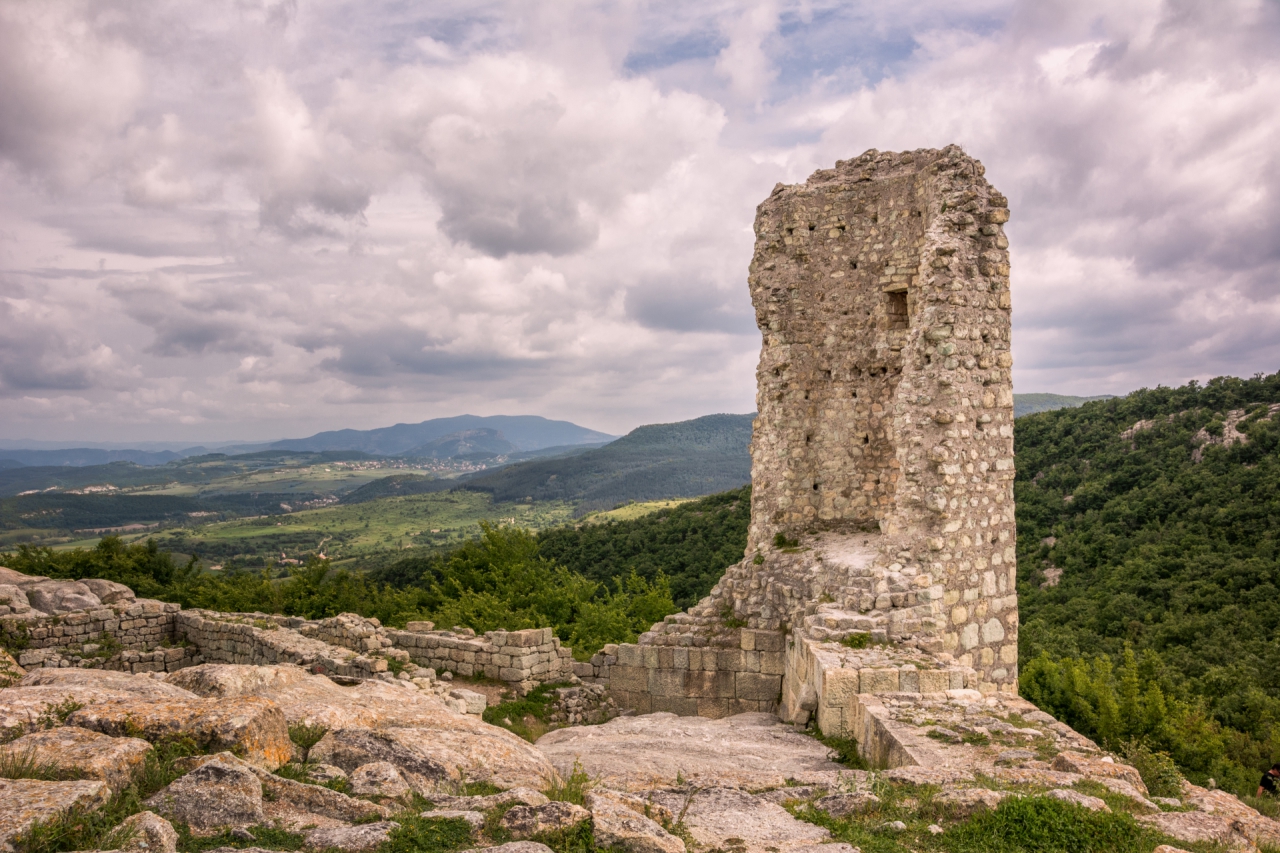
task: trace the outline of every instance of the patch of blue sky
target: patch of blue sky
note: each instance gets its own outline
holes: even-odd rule
[[[728,38],[722,33],[715,30],[707,29],[685,33],[662,43],[648,42],[630,51],[623,62],[624,69],[629,73],[641,75],[685,62],[714,59],[729,43]]]

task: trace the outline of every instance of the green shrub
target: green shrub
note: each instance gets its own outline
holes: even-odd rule
[[[576,759],[568,778],[554,782],[544,793],[550,800],[570,803],[581,806],[585,804],[585,793],[593,782]]]
[[[323,738],[328,731],[328,727],[318,724],[310,724],[303,722],[289,724],[288,730],[291,741],[302,751],[304,761],[306,760],[310,749]]]
[[[1130,741],[1121,750],[1124,759],[1137,769],[1151,796],[1166,797],[1181,797],[1183,777],[1172,758],[1166,753],[1153,750],[1145,744],[1138,741]]]
[[[379,853],[441,853],[473,847],[470,824],[461,819],[444,819],[424,817],[406,811],[394,817],[399,826],[392,830],[388,839],[379,849]]]
[[[1148,853],[1154,845],[1154,834],[1139,824],[1127,813],[1094,812],[1079,806],[1044,797],[1008,797],[994,811],[982,813],[947,830],[941,837],[942,847],[952,853]]]

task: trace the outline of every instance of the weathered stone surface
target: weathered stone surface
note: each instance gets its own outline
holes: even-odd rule
[[[28,613],[31,609],[28,598],[20,587],[10,584],[0,583],[0,604],[9,608],[7,613],[22,614]]]
[[[64,772],[75,771],[88,778],[104,781],[116,792],[121,791],[129,784],[134,774],[143,764],[151,746],[147,741],[128,737],[115,738],[74,726],[67,726],[28,734],[0,747],[0,758],[27,756],[43,764],[51,765]]]
[[[400,826],[391,820],[345,827],[319,828],[307,832],[304,837],[308,847],[317,850],[335,849],[349,851],[366,851],[377,847],[388,839],[392,831]]]
[[[462,851],[462,853],[553,853],[548,847],[540,843],[528,841],[518,841],[492,847],[478,848]]]
[[[86,584],[76,581],[63,581],[52,580],[27,586],[24,590],[31,608],[46,614],[55,614],[100,607],[102,603]]]
[[[1097,779],[1120,779],[1130,784],[1145,797],[1149,793],[1137,770],[1131,766],[1101,759],[1074,752],[1063,752],[1056,756],[1051,765],[1053,770],[1080,774],[1087,777]]]
[[[983,811],[995,810],[1004,798],[1011,795],[1007,792],[990,790],[981,788],[970,788],[944,791],[935,796],[934,802],[944,807],[957,817],[968,817]]]
[[[308,765],[308,777],[318,782],[325,783],[348,779],[347,773],[340,768],[332,765],[320,763]]]
[[[205,763],[178,779],[147,800],[147,804],[160,814],[172,820],[186,822],[195,832],[212,832],[225,827],[247,826],[261,823],[264,819],[262,784],[256,775],[245,767],[218,758]]]
[[[683,812],[683,821],[693,838],[700,846],[724,849],[731,846],[753,853],[766,853],[770,851],[798,851],[829,842],[828,830],[798,820],[781,807],[738,789],[724,788],[710,788],[693,792],[654,792],[651,796],[654,801],[677,813]],[[837,853],[852,850],[848,845],[823,846],[821,850]]]
[[[501,819],[500,825],[518,839],[526,839],[538,834],[570,829],[591,818],[591,813],[582,807],[570,803],[560,802],[550,802],[541,806],[516,806],[508,810]]]
[[[961,767],[913,766],[893,767],[882,775],[890,781],[903,782],[918,785],[941,785],[969,782],[974,781],[974,776],[972,772]]]
[[[179,838],[176,831],[169,821],[150,811],[144,811],[133,815],[123,821],[112,833],[113,837],[130,837],[120,849],[124,853],[176,853]]]
[[[622,798],[601,793],[588,793],[585,799],[586,807],[591,813],[595,838],[598,846],[624,850],[628,853],[685,853],[685,844],[681,839],[670,834],[660,825],[641,811],[631,807]]]
[[[101,781],[50,782],[35,780],[12,780],[0,779],[0,851],[13,851],[15,840],[35,822],[49,820],[74,807],[92,810],[106,803],[112,794],[109,786]]]
[[[27,575],[5,567],[0,567],[0,584],[11,585],[24,589],[50,580],[48,577],[42,576]]]
[[[283,712],[273,702],[255,697],[236,697],[217,700],[195,699],[180,701],[113,701],[91,705],[76,712],[68,718],[68,723],[117,737],[138,733],[153,741],[167,735],[188,734],[207,749],[226,749],[241,755],[246,761],[267,769],[273,769],[289,761],[294,751]]]
[[[825,812],[833,817],[840,818],[876,809],[880,806],[880,798],[869,792],[832,794],[821,798],[814,802],[814,807]]]
[[[22,688],[39,687],[60,688],[67,692],[74,691],[75,697],[86,703],[130,697],[165,700],[170,699],[197,699],[196,694],[145,673],[135,674],[111,670],[66,668],[41,668],[32,671],[26,675],[18,686]]]
[[[169,700],[180,698],[196,698],[192,694],[142,675],[87,669],[62,669],[40,668],[27,673],[17,684],[0,691],[0,728],[19,726],[31,727],[51,708],[70,701],[84,705],[91,705],[114,701],[131,701],[136,699]]]
[[[1190,852],[1170,845],[1163,844],[1156,847],[1151,853],[1188,853]]]
[[[465,713],[477,715],[482,714],[487,706],[487,697],[483,694],[473,691],[460,688],[455,688],[449,692],[449,696],[454,699],[461,700],[465,705]]]
[[[377,796],[393,798],[400,798],[409,794],[412,789],[395,765],[385,761],[374,761],[355,768],[349,776],[352,792],[358,796]]]
[[[848,770],[829,760],[830,751],[814,739],[798,733],[769,714],[751,713],[716,720],[661,713],[630,717],[620,717],[602,725],[559,729],[541,737],[537,745],[563,775],[571,771],[576,760],[592,778],[609,787],[638,791],[675,783],[679,774],[691,782],[705,786],[728,785],[757,788],[782,786],[790,779],[802,782],[831,783],[839,772]]]
[[[262,784],[265,798],[284,807],[291,812],[343,821],[363,821],[374,817],[385,818],[391,815],[390,808],[366,800],[354,798],[328,788],[283,778],[242,760],[228,751],[211,755],[202,755],[180,760],[180,767],[189,771],[215,760],[242,768],[254,774]],[[311,821],[304,821],[301,826]]]
[[[312,759],[336,766],[353,775],[360,768],[378,763],[394,769],[415,790],[425,794],[435,790],[440,783],[457,781],[461,778],[456,769],[446,766],[428,752],[418,748],[423,739],[420,731],[408,729],[392,729],[378,730],[359,728],[347,728],[328,732],[311,750]]]
[[[260,696],[277,702],[289,721],[323,725],[331,729],[415,730],[395,738],[412,750],[446,767],[451,778],[490,782],[500,787],[546,787],[554,778],[555,771],[541,751],[508,731],[487,724],[474,715],[454,712],[436,697],[399,682],[365,681],[354,687],[341,687],[322,676],[312,675],[295,666],[245,666],[206,664],[170,674],[169,680],[205,696]]]
[[[122,584],[102,579],[84,579],[79,582],[85,586],[104,604],[130,603],[136,600],[134,591]]]
[[[487,817],[481,812],[469,810],[451,809],[439,809],[422,813],[421,816],[434,819],[457,819],[466,821],[471,828],[473,834],[478,832],[483,828]]]
[[[1056,789],[1046,793],[1047,797],[1083,807],[1091,811],[1110,811],[1109,807],[1102,799],[1084,794],[1077,791],[1066,789]]]
[[[1196,811],[1197,812],[1166,812],[1136,817],[1137,821],[1153,828],[1177,840],[1188,843],[1214,843],[1226,845],[1235,845],[1240,840],[1235,834],[1232,820],[1226,816]]]
[[[497,807],[513,803],[532,806],[546,805],[550,800],[541,792],[525,787],[519,787],[491,795],[458,797],[445,794],[432,793],[423,795],[440,809],[469,810],[484,812]]]

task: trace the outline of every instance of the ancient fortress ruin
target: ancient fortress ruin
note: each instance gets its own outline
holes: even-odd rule
[[[981,163],[954,147],[891,154],[874,150],[813,174],[803,186],[778,185],[758,209],[749,282],[762,338],[753,444],[752,516],[747,553],[701,603],[598,662],[596,675],[605,675],[621,705],[707,716],[776,708],[788,720],[805,722],[815,713],[824,733],[849,731],[865,716],[862,697],[888,693],[932,694],[959,689],[1012,695],[1017,689],[1017,631],[1009,268],[1003,225],[1009,218],[1007,200],[986,181]]]
[[[56,581],[0,570],[0,628],[24,636],[20,666],[171,672],[206,663],[296,665],[340,681],[410,680],[476,712],[475,696],[435,681],[437,674],[482,675],[525,693],[536,685],[580,678],[596,696],[606,687],[621,708],[715,718],[758,710],[856,738],[870,758],[889,765],[930,763],[926,744],[893,722],[905,703],[973,697],[1016,702],[1017,664],[1009,268],[1003,225],[1009,218],[1007,201],[985,181],[981,164],[954,147],[892,154],[872,151],[817,172],[802,186],[777,186],[758,210],[749,284],[763,338],[753,444],[752,518],[746,554],[698,605],[653,627],[637,644],[607,646],[589,662],[576,662],[548,629],[505,632],[440,631],[424,621],[397,631],[352,614],[316,621],[265,614],[220,614],[137,599],[129,589],[102,580]]]

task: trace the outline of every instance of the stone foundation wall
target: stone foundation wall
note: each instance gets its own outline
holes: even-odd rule
[[[785,665],[784,636],[779,632],[740,629],[736,648],[712,647],[669,647],[628,644],[616,646],[616,662],[608,667],[608,685],[618,705],[642,713],[665,711],[683,715],[693,715],[717,718],[750,711],[774,712],[777,708]]]
[[[172,671],[192,664],[198,657],[198,650],[180,647],[156,648],[176,641],[175,626],[179,605],[144,599],[63,614],[33,617],[29,615],[0,617],[0,626],[10,636],[25,637],[26,647],[14,655],[23,668],[57,667],[101,668],[134,672]]]
[[[305,621],[271,614],[226,614],[199,610],[179,611],[176,616],[175,634],[199,649],[204,662],[260,665],[293,664],[307,668],[316,673],[362,679],[371,678],[388,669],[387,659],[368,656],[303,635],[288,623]]]
[[[453,632],[428,630],[410,631],[387,630],[387,635],[397,649],[405,651],[414,662],[420,665],[465,676],[483,676],[509,684],[522,695],[540,684],[563,681],[574,675],[571,649],[560,644],[550,628],[488,632],[481,637],[465,636]]]

